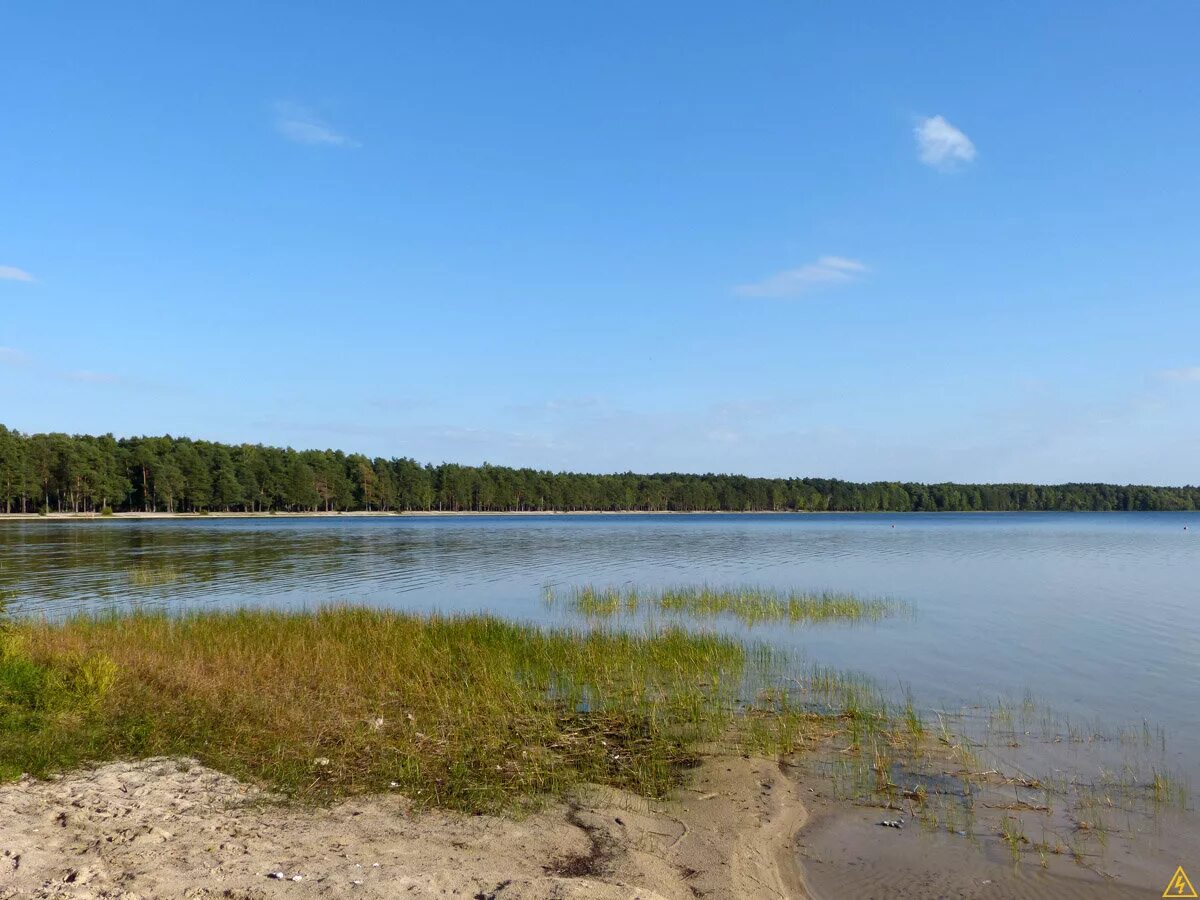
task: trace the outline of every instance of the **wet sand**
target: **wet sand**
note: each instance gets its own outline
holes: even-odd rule
[[[1195,820],[1175,811],[1163,811],[1157,818],[1111,816],[1114,826],[1101,842],[1095,838],[1075,845],[1083,850],[1078,861],[1061,842],[1058,851],[1039,853],[1035,845],[1052,833],[1062,834],[1072,820],[1062,813],[1024,812],[1020,824],[1027,839],[1020,842],[1020,862],[1015,862],[1001,832],[1001,821],[1008,813],[998,801],[1003,791],[982,792],[975,805],[982,811],[969,834],[944,826],[932,827],[913,817],[913,808],[888,809],[878,805],[855,805],[835,797],[821,781],[800,777],[805,786],[801,793],[810,813],[809,822],[795,840],[810,896],[819,900],[878,898],[1019,898],[1025,900],[1159,898],[1178,865],[1200,869],[1200,835]],[[900,829],[880,825],[884,820],[905,823]]]

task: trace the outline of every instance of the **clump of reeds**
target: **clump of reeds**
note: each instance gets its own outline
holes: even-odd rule
[[[129,570],[129,579],[131,584],[140,587],[151,587],[174,583],[180,579],[180,573],[175,565],[167,563],[152,565],[145,564],[136,566]]]
[[[713,587],[708,585],[671,587],[658,590],[647,590],[634,587],[598,587],[587,585],[570,588],[564,598],[569,609],[588,618],[609,618],[622,613],[635,614],[640,610],[683,617],[703,618],[732,617],[749,626],[765,622],[785,622],[799,624],[875,621],[904,611],[908,607],[897,601],[884,598],[865,598],[843,592],[807,592],[755,586]],[[552,589],[547,589],[546,600],[552,604],[558,601],[558,594]]]

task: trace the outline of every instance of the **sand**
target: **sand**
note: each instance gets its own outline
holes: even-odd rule
[[[1068,900],[1160,897],[1178,864],[1200,869],[1197,823],[1192,816],[1164,809],[1157,817],[1108,815],[1112,828],[1101,847],[1097,841],[1088,841],[1081,864],[1069,852],[1038,854],[1031,844],[1022,844],[1020,864],[1014,864],[1009,847],[1000,836],[1001,819],[1010,813],[999,805],[1007,789],[976,785],[979,816],[970,835],[943,828],[933,830],[912,817],[913,809],[884,809],[877,805],[853,805],[837,798],[826,782],[803,775],[796,776],[806,784],[802,797],[809,811],[808,823],[794,841],[810,895],[819,898],[1017,898],[1024,900]],[[1032,812],[1021,818],[1030,842],[1042,840],[1050,827],[1065,833],[1064,815]],[[880,826],[883,820],[904,822],[901,829]]]
[[[739,759],[706,761],[676,802],[652,803],[620,792],[595,790],[521,820],[414,810],[402,796],[356,798],[325,809],[286,807],[257,789],[190,761],[166,759],[116,763],[49,781],[24,780],[0,788],[0,898],[170,898],[455,897],[518,900],[525,898],[586,898],[804,897],[790,842],[806,817],[795,786],[772,762]]]
[[[328,808],[301,808],[281,804],[263,791],[188,760],[166,759],[116,763],[47,781],[24,780],[0,787],[0,898],[206,898],[459,897],[474,900],[522,900],[526,898],[881,898],[1157,898],[1178,863],[1200,868],[1194,830],[1162,822],[1151,836],[1113,836],[1108,857],[1082,867],[1064,855],[1014,866],[994,829],[984,823],[971,840],[945,831],[931,833],[910,820],[903,829],[880,827],[880,818],[904,814],[839,801],[826,783],[786,764],[736,757],[708,757],[673,801],[653,802],[609,789],[592,789],[521,820],[417,810],[401,795],[359,797]]]

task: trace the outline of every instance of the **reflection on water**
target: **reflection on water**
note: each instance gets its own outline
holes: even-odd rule
[[[1032,693],[1072,715],[1120,723],[1147,718],[1167,726],[1181,763],[1200,781],[1200,588],[1200,515],[1193,513],[966,514],[759,516],[601,516],[514,518],[364,518],[50,522],[0,522],[0,595],[9,592],[9,610],[50,615],[127,604],[166,604],[176,609],[257,604],[301,608],[342,601],[424,610],[483,610],[520,619],[560,622],[567,612],[548,608],[541,601],[544,586],[606,585],[747,584],[897,598],[914,604],[917,616],[868,625],[825,624],[804,628],[726,623],[720,627],[799,650],[813,661],[865,671],[886,684],[907,686],[929,701],[951,703]]]

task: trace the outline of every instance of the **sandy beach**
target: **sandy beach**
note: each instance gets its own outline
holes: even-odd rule
[[[363,796],[325,808],[285,806],[264,792],[188,760],[163,758],[116,763],[47,781],[24,780],[0,788],[0,898],[146,898],[461,897],[509,900],[592,898],[839,898],[843,897],[1116,898],[1159,896],[1174,851],[1169,840],[1148,856],[1114,847],[1114,863],[1103,872],[1054,857],[1045,868],[1007,861],[994,841],[969,844],[953,835],[879,827],[879,808],[850,806],[798,778],[788,765],[738,757],[708,757],[674,799],[658,803],[610,789],[589,789],[521,820],[416,810],[401,796]]]
[[[767,761],[712,759],[699,769],[689,787],[674,802],[654,803],[622,792],[596,789],[521,820],[414,810],[402,796],[361,797],[324,809],[285,807],[260,790],[189,761],[159,758],[135,763],[117,763],[39,783],[29,779],[0,788],[0,898],[164,898],[375,897],[577,898],[806,897],[791,842],[807,816],[795,785]]]

